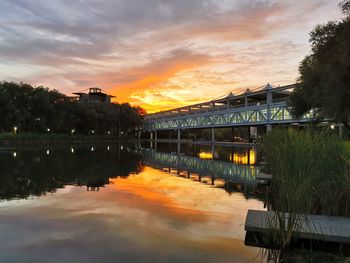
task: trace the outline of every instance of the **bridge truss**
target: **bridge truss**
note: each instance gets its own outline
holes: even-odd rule
[[[234,95],[230,95],[222,99],[175,109],[145,116],[144,129],[149,131],[166,130],[223,127],[248,126],[263,125],[270,126],[276,124],[307,123],[313,120],[313,116],[311,112],[298,119],[293,118],[291,114],[291,109],[288,105],[288,100],[290,93],[290,89],[294,89],[294,85],[275,88],[268,84],[261,90],[251,92],[248,90],[244,94]],[[238,103],[244,101],[244,105]]]

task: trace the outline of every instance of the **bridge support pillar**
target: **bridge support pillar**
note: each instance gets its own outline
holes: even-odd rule
[[[343,127],[341,123],[338,128],[339,128],[339,139],[342,139],[343,137]]]
[[[151,130],[150,135],[150,140],[153,140],[153,132]]]
[[[177,131],[177,141],[180,141],[181,139],[181,131],[179,128]]]
[[[271,133],[272,129],[272,125],[270,124],[269,123],[266,127],[266,130],[267,134]]]
[[[157,130],[155,130],[154,134],[155,132],[155,139],[157,142],[158,138]]]
[[[215,142],[215,130],[213,126],[211,129],[211,141],[214,142]]]

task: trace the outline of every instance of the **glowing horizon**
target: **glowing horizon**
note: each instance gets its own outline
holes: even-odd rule
[[[228,93],[249,88],[254,88],[270,83],[277,86],[295,83],[298,76],[298,64],[309,52],[308,33],[318,24],[337,19],[341,17],[336,1],[328,0],[293,1],[289,0],[216,1],[212,0],[203,1],[189,0],[165,1],[149,0],[146,5],[141,1],[104,1],[98,4],[83,0],[71,3],[56,1],[30,3],[19,0],[3,0],[0,5],[2,12],[0,33],[0,80],[21,81],[37,85],[47,86],[68,95],[73,92],[96,86],[117,97],[116,101],[129,103],[143,107],[150,113],[157,111],[206,101]]]

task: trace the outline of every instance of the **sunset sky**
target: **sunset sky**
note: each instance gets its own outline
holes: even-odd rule
[[[73,92],[96,86],[117,97],[117,101],[139,105],[151,112],[212,99],[228,93],[248,88],[256,88],[269,82],[275,85],[293,84],[298,76],[298,64],[309,51],[308,34],[316,24],[338,19],[341,15],[335,0],[260,0],[98,0],[49,0],[0,0],[0,80],[21,81],[54,88],[68,95]]]

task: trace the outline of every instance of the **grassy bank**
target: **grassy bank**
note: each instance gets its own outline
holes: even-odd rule
[[[97,142],[111,142],[132,139],[127,137],[118,138],[118,136],[110,135],[80,135],[58,134],[48,134],[26,133],[21,133],[15,135],[11,133],[0,133],[0,144],[4,145],[9,144],[44,144],[48,143],[52,144],[57,143],[74,143]]]
[[[298,224],[302,214],[318,214],[336,216],[350,216],[350,182],[349,167],[350,169],[349,146],[347,142],[344,148],[344,142],[340,140],[335,136],[325,133],[317,133],[309,131],[296,131],[276,130],[265,137],[263,145],[263,151],[267,161],[267,165],[266,169],[273,174],[273,180],[271,186],[271,209],[278,212],[274,224],[278,224],[283,231],[275,231],[272,236],[275,242],[280,242],[283,246],[287,246],[291,240],[291,233],[298,228]],[[290,215],[286,221],[285,212]]]

